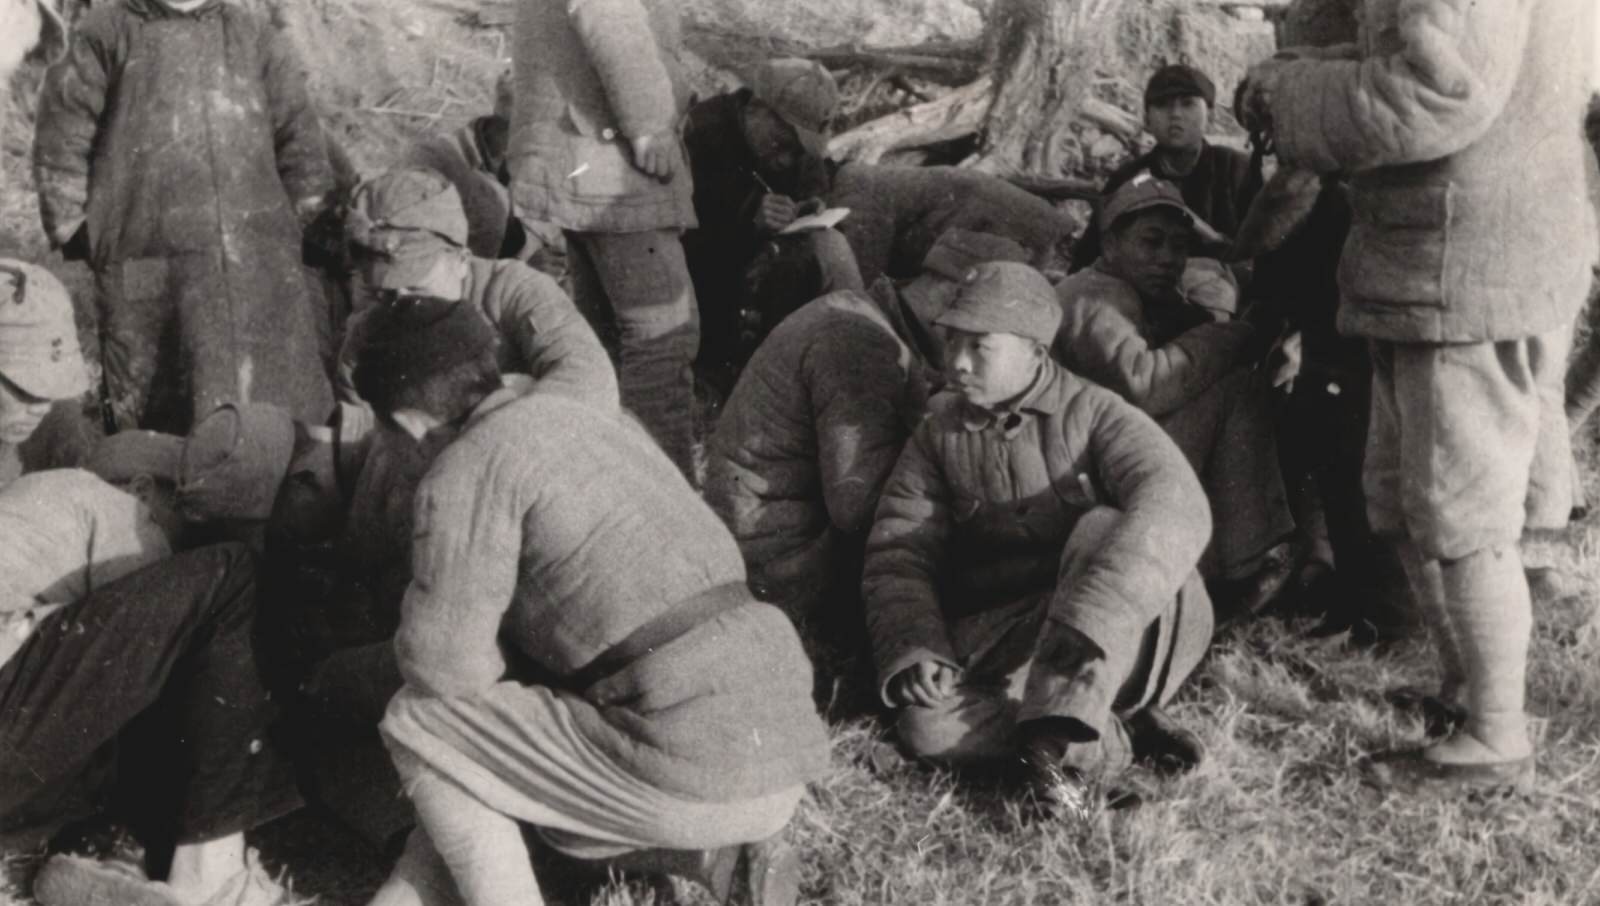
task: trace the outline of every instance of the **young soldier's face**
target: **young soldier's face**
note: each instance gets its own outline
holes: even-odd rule
[[[1146,298],[1160,298],[1177,291],[1187,263],[1193,235],[1193,227],[1184,215],[1172,208],[1157,208],[1131,215],[1131,220],[1117,223],[1104,240],[1104,256],[1114,271],[1127,280]]]
[[[1036,375],[1043,358],[1042,348],[1032,340],[1014,334],[996,333],[975,333],[959,330],[948,330],[945,341],[945,352],[947,387],[960,395],[973,405],[985,408],[994,408],[1019,396],[1026,391]]]
[[[1146,126],[1161,147],[1173,149],[1190,149],[1199,147],[1203,140],[1206,126],[1209,119],[1209,106],[1203,98],[1198,96],[1184,96],[1164,99],[1148,105],[1145,112]]]
[[[0,442],[15,444],[23,443],[32,435],[49,411],[52,404],[50,400],[35,397],[0,376]]]

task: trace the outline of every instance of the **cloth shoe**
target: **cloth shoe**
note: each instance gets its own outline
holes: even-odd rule
[[[1467,790],[1527,793],[1532,791],[1535,778],[1535,763],[1533,755],[1501,762],[1477,763],[1447,763],[1429,759],[1423,749],[1405,749],[1376,753],[1361,763],[1363,778],[1368,784],[1380,789],[1409,794],[1452,793]]]
[[[1198,766],[1204,758],[1204,746],[1197,734],[1181,726],[1159,706],[1151,705],[1130,716],[1125,722],[1130,737],[1134,758],[1152,764],[1159,772],[1176,774],[1186,772]]]

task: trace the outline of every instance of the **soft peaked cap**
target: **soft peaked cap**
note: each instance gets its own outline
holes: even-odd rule
[[[827,152],[829,124],[837,110],[839,99],[838,87],[833,77],[824,67],[813,61],[795,58],[786,58],[765,62],[756,70],[751,85],[752,96],[767,105],[796,132],[803,147],[815,157],[825,157]]]
[[[939,326],[974,333],[1010,333],[1047,345],[1053,342],[1059,329],[1062,313],[1056,294],[1047,279],[1031,266],[1013,262],[989,262],[975,267],[962,284],[953,303],[935,322]]]

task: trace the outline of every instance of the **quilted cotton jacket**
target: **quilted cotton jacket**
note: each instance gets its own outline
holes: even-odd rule
[[[665,185],[633,167],[628,139],[677,130],[686,106],[686,93],[676,74],[674,56],[681,40],[676,0],[527,0],[520,2],[515,37],[515,96],[508,156],[513,199],[520,214],[574,231],[622,233],[695,226],[691,179],[686,165]]]
[[[939,394],[905,448],[881,496],[867,550],[863,584],[867,623],[881,683],[917,662],[931,660],[959,666],[946,623],[1039,593],[1054,593],[1050,614],[1095,640],[1133,637],[1169,606],[1193,570],[1209,538],[1212,523],[1206,497],[1183,454],[1154,421],[1106,389],[1091,384],[1048,362],[1033,388],[1011,412],[996,414],[974,409],[952,394]],[[1098,504],[1115,507],[1124,514],[1118,529],[1097,554],[1076,588],[1055,588],[1066,540],[1082,514]]]
[[[815,299],[781,322],[757,350],[731,394],[709,443],[705,498],[733,532],[750,570],[767,578],[816,578],[829,562],[830,548],[845,536],[860,544],[870,526],[878,495],[926,401],[930,352],[928,338],[913,328],[893,286],[885,279],[874,286],[870,295],[848,290]]]
[[[1056,288],[1063,310],[1063,321],[1052,352],[1070,370],[1113,390],[1157,419],[1174,412],[1238,366],[1254,331],[1243,322],[1214,322],[1203,310],[1180,299],[1158,304],[1148,304],[1131,284],[1097,264],[1068,278]]]
[[[396,650],[408,687],[425,695],[468,698],[504,677],[508,652],[531,665],[567,698],[580,732],[629,773],[672,792],[702,800],[729,801],[783,790],[817,777],[827,765],[827,739],[811,700],[812,675],[797,634],[780,610],[749,598],[740,552],[725,528],[641,427],[631,419],[598,417],[591,407],[553,394],[500,392],[481,403],[464,430],[437,458],[417,494],[413,582],[404,600]],[[715,588],[731,595],[731,605],[708,617],[689,617],[672,638],[632,653],[597,677],[579,678],[622,642]]]
[[[1046,201],[995,176],[954,167],[918,167],[850,163],[836,169],[826,200],[830,206],[850,208],[851,213],[837,228],[849,242],[860,267],[863,284],[869,286],[884,274],[900,280],[917,276],[925,255],[944,230],[955,227],[994,234],[1014,240],[1034,255],[1048,251],[1064,239],[1073,224]]]
[[[1341,331],[1394,342],[1471,342],[1521,338],[1569,325],[1583,299],[1596,249],[1594,213],[1585,200],[1582,124],[1594,29],[1593,0],[1365,0],[1358,58],[1277,62],[1260,70],[1272,113],[1278,153],[1284,162],[1323,172],[1349,172],[1354,221],[1340,266]]]

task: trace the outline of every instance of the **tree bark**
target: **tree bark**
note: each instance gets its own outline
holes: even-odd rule
[[[1069,124],[1090,97],[1095,65],[1124,0],[996,0],[987,30],[989,68],[994,74],[997,89],[985,125],[981,167],[992,172],[1058,177],[1074,163],[1070,151]]]
[[[979,129],[989,109],[993,83],[989,76],[984,77],[933,100],[898,111],[868,122],[832,139],[829,145],[829,155],[835,159],[877,164],[889,152],[901,149],[921,147],[970,135]]]

